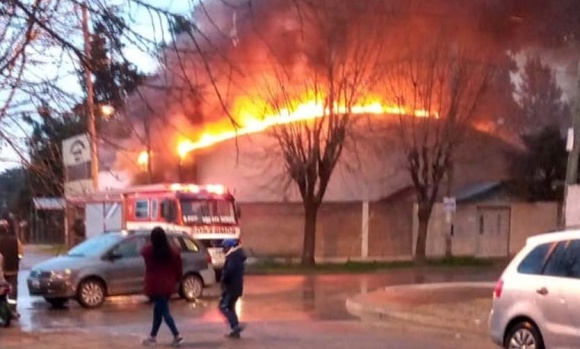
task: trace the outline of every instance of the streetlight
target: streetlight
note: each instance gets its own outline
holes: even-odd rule
[[[142,151],[139,155],[137,161],[139,166],[144,170],[145,170],[148,164],[149,160],[149,156],[147,152],[148,151]]]
[[[101,105],[100,108],[101,112],[104,117],[109,118],[113,115],[114,115],[116,111],[114,107],[110,105]]]

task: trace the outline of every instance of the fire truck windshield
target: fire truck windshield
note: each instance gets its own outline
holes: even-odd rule
[[[205,199],[201,200],[197,199],[181,199],[181,211],[184,224],[193,225],[218,224],[235,224],[236,220],[234,202],[229,200],[223,200],[215,199],[211,200]]]

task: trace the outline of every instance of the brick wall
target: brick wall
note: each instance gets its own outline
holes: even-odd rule
[[[242,203],[242,236],[244,244],[251,254],[259,256],[296,258],[301,256],[303,236],[303,209],[301,204],[289,203]],[[317,222],[316,253],[317,258],[330,259],[357,259],[361,257],[362,230],[362,203],[324,203],[320,209]],[[369,207],[369,257],[379,259],[396,259],[410,256],[411,244],[412,204],[400,204],[371,203]]]
[[[369,257],[394,258],[404,258],[410,256],[412,247],[413,204],[409,202],[393,202],[389,203],[379,202],[369,204]]]

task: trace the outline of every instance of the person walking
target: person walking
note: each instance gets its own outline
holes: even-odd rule
[[[5,219],[0,219],[0,254],[3,255],[4,261],[4,270],[3,270],[5,279],[11,284],[12,290],[10,297],[16,301],[17,301],[18,295],[18,276],[20,264],[20,254],[23,253],[18,239],[11,227],[9,221]]]
[[[231,331],[225,337],[238,339],[245,326],[240,324],[235,308],[237,301],[243,294],[243,284],[246,256],[238,240],[232,239],[227,239],[222,242],[222,247],[226,256],[221,278],[222,294],[219,305],[219,309],[228,321]]]
[[[153,303],[153,317],[152,328],[149,337],[143,341],[143,345],[150,346],[157,344],[156,338],[163,319],[171,331],[174,338],[171,344],[176,347],[183,343],[183,339],[178,330],[169,308],[169,301],[172,294],[177,290],[177,286],[181,279],[182,275],[182,262],[180,253],[170,246],[165,231],[160,227],[156,227],[151,231],[150,243],[144,247],[141,253],[145,261],[146,268],[145,277],[145,295],[149,297]]]

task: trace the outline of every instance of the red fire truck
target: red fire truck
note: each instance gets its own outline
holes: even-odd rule
[[[239,221],[241,214],[239,207],[236,203],[233,195],[223,185],[171,184],[157,184],[155,185],[137,186],[119,190],[113,190],[72,197],[67,197],[67,204],[83,211],[87,238],[97,234],[117,229],[136,230],[149,230],[156,226],[160,226],[169,231],[180,231],[188,233],[207,247],[212,259],[215,268],[219,270],[223,266],[224,258],[221,248],[221,242],[225,239],[231,238],[240,239]]]

